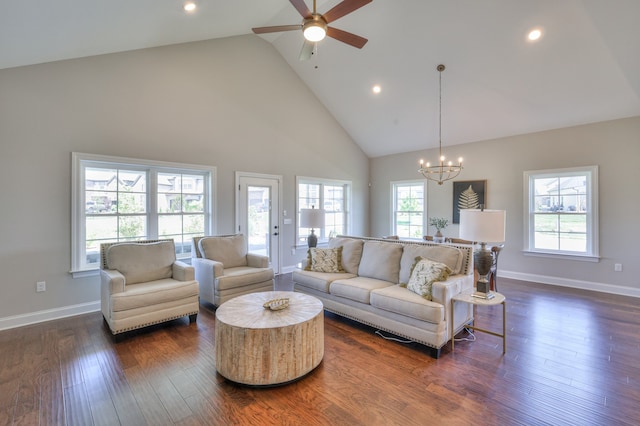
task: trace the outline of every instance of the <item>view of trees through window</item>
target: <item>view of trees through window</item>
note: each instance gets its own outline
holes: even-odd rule
[[[404,184],[396,183],[394,187],[394,233],[401,238],[421,238],[425,235],[424,231],[425,187],[423,183],[408,183]]]
[[[318,237],[319,241],[327,241],[331,236],[345,234],[347,230],[346,218],[347,184],[328,181],[326,182],[320,182],[300,180],[298,186],[298,209],[318,208],[323,209],[325,213],[325,224],[324,228],[314,231]],[[310,233],[310,229],[306,228],[298,228],[298,244],[302,245],[306,243],[307,237]]]
[[[577,176],[565,176],[533,178],[534,195],[533,202],[534,232],[534,247],[538,249],[555,250],[575,252],[587,252],[587,215],[588,211],[587,194],[587,178],[583,175]]]
[[[190,257],[191,237],[205,235],[205,174],[174,173],[160,172],[149,170],[128,170],[124,168],[85,167],[84,171],[85,225],[85,245],[86,263],[90,265],[98,262],[99,247],[101,243],[136,240],[154,238],[175,240],[178,257]],[[155,182],[154,186],[150,188],[150,182]],[[150,214],[151,208],[156,214]]]

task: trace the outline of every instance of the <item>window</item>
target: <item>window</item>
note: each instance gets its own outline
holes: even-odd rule
[[[178,259],[190,258],[192,237],[209,234],[212,229],[212,192],[215,169],[199,166],[73,153],[72,238],[72,273],[99,269],[99,244],[107,242],[130,241],[144,239],[174,239]]]
[[[597,261],[598,253],[598,220],[597,213],[598,199],[597,166],[525,172],[525,208],[526,216],[525,251],[531,253],[565,255]]]
[[[347,217],[350,193],[351,182],[331,180],[323,180],[311,178],[297,177],[298,196],[297,201],[297,210],[308,208],[322,208],[325,212],[325,227],[319,230],[315,230],[319,242],[325,242],[332,236],[348,233]],[[297,245],[305,245],[310,232],[310,228],[302,228],[298,227],[297,238]]]
[[[422,239],[425,234],[425,186],[424,182],[413,182],[392,182],[392,234],[402,238],[409,239],[413,238]]]

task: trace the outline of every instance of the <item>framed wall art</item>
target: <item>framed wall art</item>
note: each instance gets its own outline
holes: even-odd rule
[[[460,209],[472,208],[476,209],[483,205],[487,209],[486,198],[486,180],[477,180],[475,181],[457,181],[453,182],[453,218],[452,223],[457,224],[459,223],[460,213]]]

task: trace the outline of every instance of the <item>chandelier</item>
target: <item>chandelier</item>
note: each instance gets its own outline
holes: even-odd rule
[[[439,73],[439,163],[432,166],[429,162],[425,163],[420,159],[420,168],[418,171],[427,179],[438,183],[438,185],[442,185],[443,182],[457,177],[463,168],[462,163],[462,158],[457,159],[459,164],[455,165],[450,161],[445,164],[445,158],[442,154],[442,73],[445,69],[444,65],[441,64],[437,66],[437,70]]]

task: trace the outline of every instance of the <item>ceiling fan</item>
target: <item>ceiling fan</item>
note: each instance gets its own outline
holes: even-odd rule
[[[302,24],[252,28],[252,31],[257,34],[298,30],[302,29],[305,40],[300,55],[300,60],[305,60],[310,58],[314,50],[316,43],[328,36],[345,43],[360,49],[367,43],[367,39],[351,33],[335,28],[327,26],[328,24],[364,6],[373,0],[344,0],[322,15],[316,12],[316,0],[313,1],[313,12],[310,11],[303,0],[290,0],[291,4],[293,5],[303,18]]]

